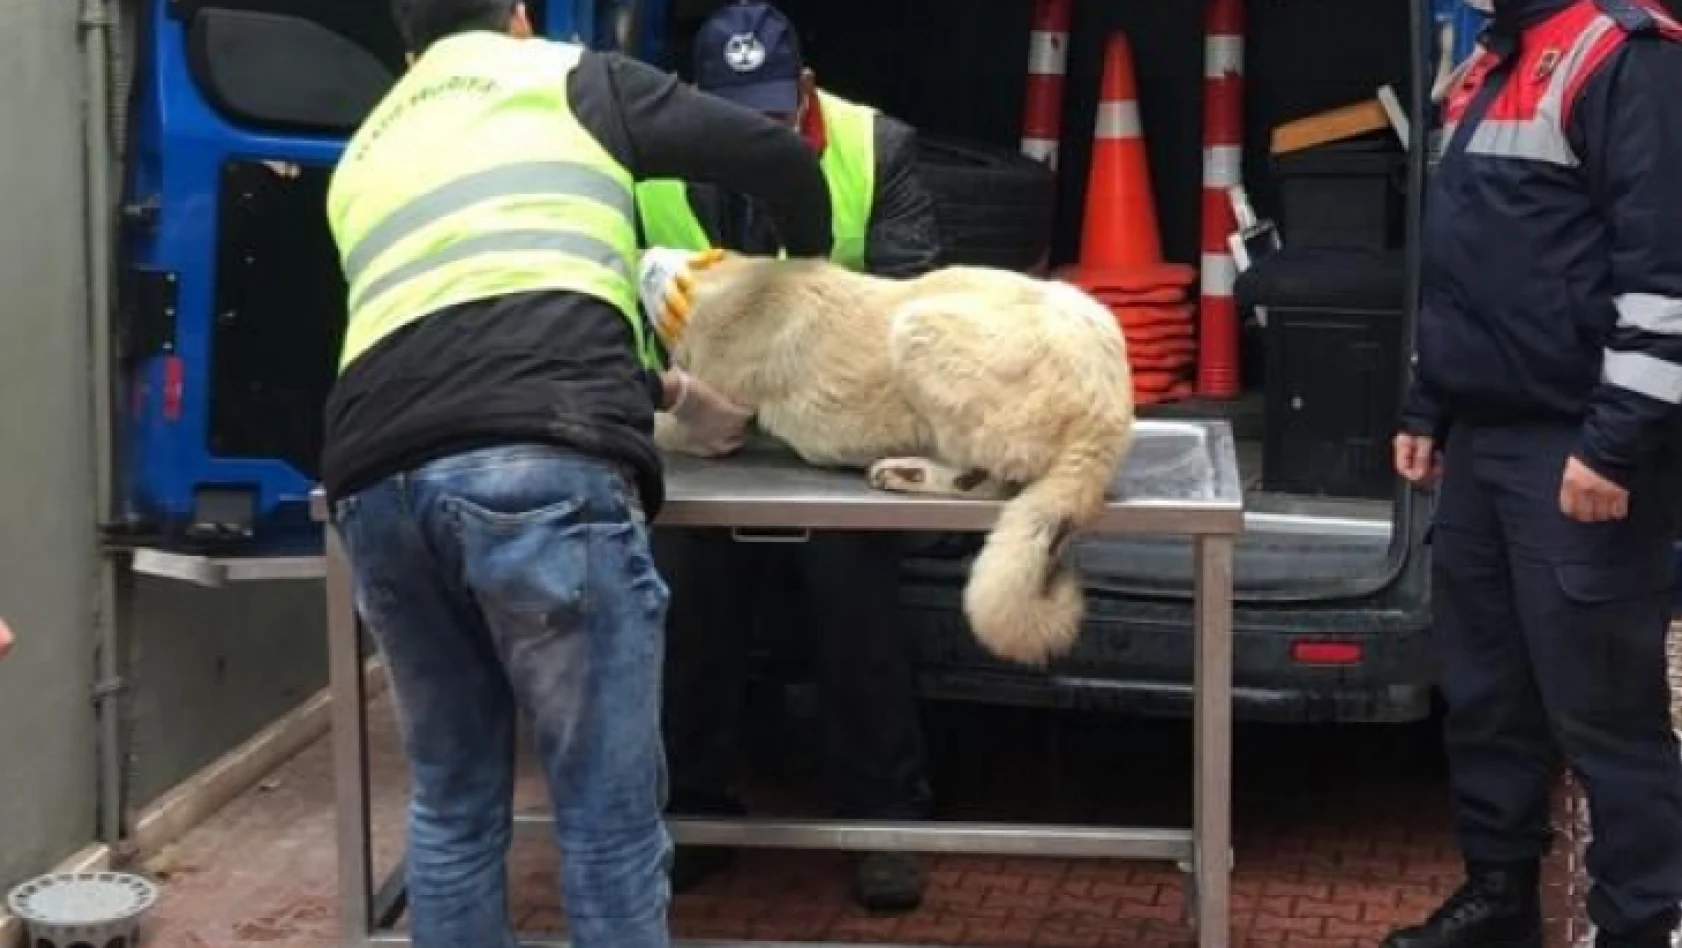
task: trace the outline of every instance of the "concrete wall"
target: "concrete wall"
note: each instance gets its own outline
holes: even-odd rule
[[[0,611],[14,627],[20,642],[0,672],[0,886],[63,858],[93,838],[96,813],[96,743],[91,703],[94,536],[92,525],[93,481],[86,374],[88,343],[85,327],[80,63],[76,24],[77,4],[68,0],[5,0],[0,3]]]
[[[264,583],[215,591],[162,580],[138,579],[124,609],[137,654],[133,700],[135,757],[130,791],[141,807],[326,686],[324,586],[321,582]]]

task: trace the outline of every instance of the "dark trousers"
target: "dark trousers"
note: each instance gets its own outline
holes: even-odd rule
[[[704,811],[731,800],[732,767],[737,759],[742,722],[748,637],[758,615],[773,607],[772,621],[792,621],[810,637],[818,672],[827,781],[840,815],[850,818],[911,819],[925,817],[929,802],[924,741],[915,696],[911,645],[898,619],[899,541],[892,533],[815,533],[803,543],[737,542],[726,530],[656,530],[654,545],[655,560],[671,591],[668,625],[664,728],[670,772],[672,810],[677,813]]]
[[[1446,736],[1459,841],[1469,862],[1505,862],[1540,858],[1550,842],[1548,801],[1561,758],[1580,775],[1588,796],[1593,832],[1586,863],[1594,882],[1587,909],[1596,926],[1615,935],[1673,922],[1682,891],[1682,760],[1670,720],[1666,659],[1671,543],[1670,517],[1651,472],[1633,487],[1628,519],[1600,524],[1575,523],[1560,513],[1558,495],[1567,456],[1578,433],[1572,426],[1539,426],[1457,427],[1449,439],[1432,543],[1435,641],[1447,707]]]

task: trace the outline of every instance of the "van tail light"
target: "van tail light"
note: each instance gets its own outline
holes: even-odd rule
[[[1360,664],[1363,657],[1362,646],[1357,642],[1298,639],[1292,642],[1290,650],[1292,661],[1299,665],[1343,666]]]
[[[181,357],[177,355],[165,356],[163,362],[162,413],[164,420],[174,423],[180,419],[183,398],[184,380],[184,363]]]

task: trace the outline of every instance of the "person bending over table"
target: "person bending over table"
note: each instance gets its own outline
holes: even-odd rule
[[[776,611],[780,621],[801,623],[812,634],[824,704],[824,753],[830,791],[843,818],[924,819],[929,801],[924,744],[915,696],[911,650],[896,613],[900,543],[888,532],[827,532],[798,545],[735,543],[727,530],[657,531],[654,558],[671,585],[665,725],[672,780],[672,814],[728,816],[746,812],[728,785],[742,721],[747,641],[757,610]],[[700,90],[756,110],[800,131],[818,157],[830,190],[833,226],[832,260],[848,268],[891,277],[912,277],[935,267],[939,253],[932,201],[913,172],[916,132],[901,122],[817,88],[813,72],[804,65],[794,25],[774,6],[758,2],[729,4],[702,25],[694,46],[695,81]],[[776,254],[778,241],[766,215],[745,198],[712,186],[668,180],[638,185],[638,207],[646,246],[698,250],[719,246],[747,253]],[[853,891],[859,904],[877,911],[909,910],[920,904],[924,882],[919,861],[912,853],[877,853],[856,858]],[[730,863],[732,850],[681,848],[674,865],[674,887],[681,891]]]
[[[685,87],[674,77],[619,55],[535,38],[524,4],[512,0],[395,0],[393,10],[413,63],[353,136],[333,174],[325,212],[349,282],[349,322],[327,411],[322,481],[353,572],[357,608],[386,659],[411,776],[407,873],[413,948],[515,948],[507,904],[506,853],[511,841],[516,709],[527,712],[550,794],[569,937],[578,948],[667,948],[670,842],[662,821],[665,785],[657,705],[667,591],[648,553],[646,525],[664,502],[662,461],[651,438],[656,409],[665,407],[719,451],[738,446],[751,414],[677,372],[662,372],[636,302],[635,181],[676,175],[718,181],[773,205],[792,254],[819,256],[829,251],[828,201],[819,165],[796,134],[762,116]]]

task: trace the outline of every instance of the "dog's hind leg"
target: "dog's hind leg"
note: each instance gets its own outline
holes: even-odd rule
[[[937,495],[983,500],[1002,500],[1011,493],[1008,485],[979,469],[963,470],[926,458],[886,458],[873,463],[866,474],[872,487],[886,491]]]

